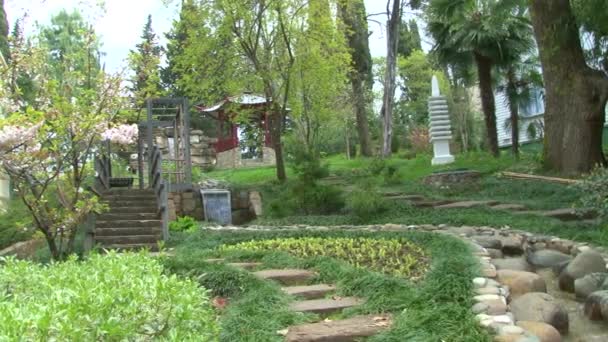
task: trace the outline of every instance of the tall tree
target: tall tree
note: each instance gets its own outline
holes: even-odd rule
[[[141,42],[136,45],[136,49],[129,52],[129,63],[130,67],[134,73],[130,80],[132,85],[129,89],[133,95],[135,105],[142,108],[147,98],[156,97],[160,95],[162,91],[160,81],[160,61],[162,49],[159,44],[157,37],[152,28],[152,16],[149,15],[145,24],[141,38]]]
[[[603,72],[592,68],[587,64],[579,35],[579,28],[569,0],[530,0],[531,15],[543,70],[546,94],[545,133],[545,162],[548,167],[566,174],[574,174],[590,171],[595,165],[605,163],[602,147],[602,135],[605,118],[605,110],[608,99],[608,76]]]
[[[6,12],[4,8],[4,0],[0,0],[0,54],[2,58],[6,61],[9,57],[9,45],[8,41],[9,31],[9,26],[7,17]]]
[[[396,72],[397,56],[399,40],[399,31],[401,20],[401,11],[402,9],[401,0],[392,0],[392,10],[391,7],[391,1],[387,1],[387,14],[388,18],[387,27],[387,50],[386,67],[384,81],[384,85],[383,102],[381,112],[383,127],[383,134],[382,157],[390,157],[392,150],[391,146],[393,133],[392,128],[394,99],[396,86]]]
[[[482,105],[486,127],[487,143],[492,154],[498,157],[499,153],[496,119],[496,110],[492,79],[492,67],[504,61],[506,52],[513,50],[521,51],[526,49],[519,46],[528,44],[526,37],[532,33],[529,21],[526,16],[522,15],[520,9],[523,5],[520,0],[499,1],[491,0],[431,0],[427,9],[428,28],[436,43],[434,51],[442,62],[451,62],[472,58],[477,68]]]
[[[189,21],[193,16],[188,14],[196,10],[191,0],[186,0],[182,2],[178,19],[173,21],[171,30],[164,35],[167,40],[167,45],[165,50],[166,64],[161,70],[161,82],[164,89],[169,95],[176,97],[181,97],[186,95],[179,83],[178,61],[184,50],[187,37],[187,33]]]
[[[372,60],[369,45],[369,37],[365,5],[363,0],[342,0],[338,2],[340,18],[344,24],[344,29],[351,55],[353,69],[349,74],[352,90],[352,96],[354,104],[357,131],[361,148],[361,155],[370,157],[372,153],[367,113],[371,98],[370,93],[373,85],[372,64]]]
[[[70,13],[63,10],[56,15],[52,17],[50,25],[41,27],[40,38],[43,46],[47,48],[49,52],[49,62],[54,74],[53,78],[59,82],[61,87],[68,93],[72,89],[91,89],[95,87],[96,80],[94,76],[98,73],[101,68],[100,61],[100,42],[93,29],[82,17],[78,11]],[[74,71],[80,72],[87,77],[78,79],[65,77],[65,75]],[[70,79],[79,82],[76,84],[67,84]],[[86,53],[82,53],[81,49],[84,45],[87,49]]]
[[[407,22],[405,21],[401,23],[400,29],[398,49],[398,53],[399,57],[406,58],[410,56],[414,51],[418,50],[422,50],[421,39],[417,22],[413,18]]]

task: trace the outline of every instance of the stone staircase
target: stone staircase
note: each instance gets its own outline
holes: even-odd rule
[[[335,285],[329,284],[311,284],[317,276],[315,272],[303,269],[268,269],[257,271],[252,271],[263,265],[259,263],[229,263],[228,265],[250,271],[256,277],[265,280],[278,282],[284,287],[280,288],[287,294],[293,297],[294,301],[290,303],[290,310],[302,312],[318,314],[320,320],[348,308],[354,307],[364,303],[365,299],[354,297],[340,297],[333,294],[336,289]],[[291,326],[285,330],[285,342],[351,342],[358,341],[363,338],[372,336],[391,326],[391,318],[387,315],[363,315],[344,319],[334,320],[325,319],[318,322]],[[212,259],[208,262],[222,262],[222,259]]]
[[[147,249],[154,251],[158,251],[158,241],[162,239],[162,223],[157,211],[157,201],[153,190],[127,189],[112,189],[103,193],[101,201],[109,206],[109,210],[97,216],[94,231],[94,244],[106,249],[128,250]]]

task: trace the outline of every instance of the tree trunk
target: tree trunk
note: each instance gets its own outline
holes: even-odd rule
[[[391,148],[392,140],[392,122],[394,98],[395,91],[396,65],[399,36],[399,27],[401,20],[401,0],[393,0],[392,10],[389,15],[387,34],[387,46],[386,69],[384,85],[384,91],[382,111],[383,125],[383,148],[382,153],[383,157],[390,157],[392,152]]]
[[[531,15],[541,60],[545,85],[546,108],[544,117],[545,123],[545,147],[544,156],[545,166],[566,175],[575,175],[589,171],[598,164],[605,164],[602,148],[602,139],[606,102],[608,98],[608,77],[601,72],[590,68],[586,63],[579,36],[579,30],[569,0],[530,0]]]
[[[485,122],[486,126],[487,142],[490,151],[495,157],[499,156],[498,142],[495,109],[495,101],[492,84],[492,61],[488,58],[476,53],[475,55],[475,59],[478,71],[480,94],[481,95],[482,109],[484,113]]]
[[[276,169],[277,178],[280,182],[284,182],[287,179],[283,155],[283,151],[281,137],[282,130],[283,124],[283,116],[280,109],[273,105],[273,112],[269,117],[270,124],[271,136],[272,145],[275,151]]]
[[[364,89],[360,73],[354,72],[350,76],[352,85],[354,105],[356,116],[356,123],[360,146],[362,156],[368,157],[372,156],[371,144],[369,130],[369,124],[367,120],[367,114],[366,101],[367,93]]]
[[[509,103],[510,116],[511,126],[511,132],[512,152],[515,158],[519,158],[519,115],[517,99],[517,93],[516,78],[514,70],[510,67],[507,71],[507,95]]]
[[[367,115],[367,106],[369,102],[368,90],[373,86],[372,65],[372,60],[369,47],[368,28],[366,17],[366,12],[364,0],[340,0],[338,4],[339,15],[344,25],[344,34],[347,40],[352,59],[353,69],[349,76],[351,81],[355,111],[357,129],[361,150],[361,155],[368,157],[372,156],[372,152]]]

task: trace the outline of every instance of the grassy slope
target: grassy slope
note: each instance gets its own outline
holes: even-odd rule
[[[521,203],[534,210],[541,210],[571,207],[579,197],[577,191],[567,186],[543,182],[515,180],[500,178],[496,173],[502,170],[514,170],[524,172],[538,172],[537,152],[523,153],[521,160],[516,161],[505,153],[498,159],[493,158],[484,153],[473,153],[457,156],[455,163],[445,167],[434,167],[430,165],[430,156],[420,156],[411,160],[392,158],[387,164],[397,166],[398,182],[391,185],[382,184],[382,176],[375,177],[381,191],[397,191],[407,193],[420,193],[432,198],[473,199],[492,199],[508,203]],[[360,222],[347,212],[339,215],[319,216],[292,216],[280,219],[269,217],[262,217],[255,224],[278,225],[306,224],[317,225],[384,223],[422,224],[481,225],[500,227],[506,226],[543,234],[555,235],[576,240],[592,242],[608,246],[608,233],[604,232],[601,225],[579,224],[566,224],[558,220],[528,215],[522,215],[506,212],[497,212],[482,208],[459,210],[414,209],[402,203],[392,205],[390,210],[365,222]],[[226,179],[238,185],[258,188],[264,191],[265,198],[272,198],[281,187],[274,182],[274,168],[227,171],[216,171],[209,176]],[[475,169],[483,173],[483,177],[477,184],[440,189],[423,185],[419,180],[434,171],[461,168]],[[345,185],[353,185],[357,180],[348,179],[348,174],[365,168],[373,161],[369,159],[346,160],[343,156],[334,156],[327,159],[331,173],[345,178]]]
[[[318,270],[320,277],[319,281],[337,283],[341,296],[352,295],[367,298],[367,303],[359,308],[345,312],[344,316],[366,313],[392,312],[395,316],[395,323],[392,329],[369,340],[376,341],[490,341],[488,335],[480,329],[470,311],[472,290],[471,280],[477,270],[477,265],[465,244],[452,238],[435,234],[415,233],[334,231],[330,232],[275,231],[271,232],[228,232],[205,231],[192,235],[182,235],[171,243],[176,246],[176,256],[164,261],[171,272],[199,277],[202,284],[214,291],[213,295],[229,296],[231,303],[221,318],[223,341],[281,341],[282,337],[275,332],[290,325],[315,320],[315,316],[291,313],[287,309],[288,299],[274,283],[259,281],[243,271],[220,265],[212,265],[201,261],[208,257],[225,256],[232,260],[260,260],[268,267],[301,267]],[[233,243],[255,239],[305,236],[339,236],[404,237],[425,248],[431,255],[431,268],[423,281],[414,284],[406,280],[355,268],[343,262],[324,257],[296,258],[285,253],[267,252],[219,254],[213,249],[224,243]]]

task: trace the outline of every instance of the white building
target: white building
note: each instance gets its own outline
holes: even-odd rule
[[[531,98],[529,103],[525,106],[519,106],[520,125],[519,134],[519,143],[522,144],[529,142],[536,141],[542,138],[544,133],[544,114],[545,110],[544,93],[544,89],[539,88],[531,91]],[[496,112],[498,141],[500,147],[504,147],[511,146],[512,142],[511,136],[510,115],[509,105],[504,91],[499,91],[495,93]],[[605,127],[608,127],[608,105],[606,111],[606,120]]]

